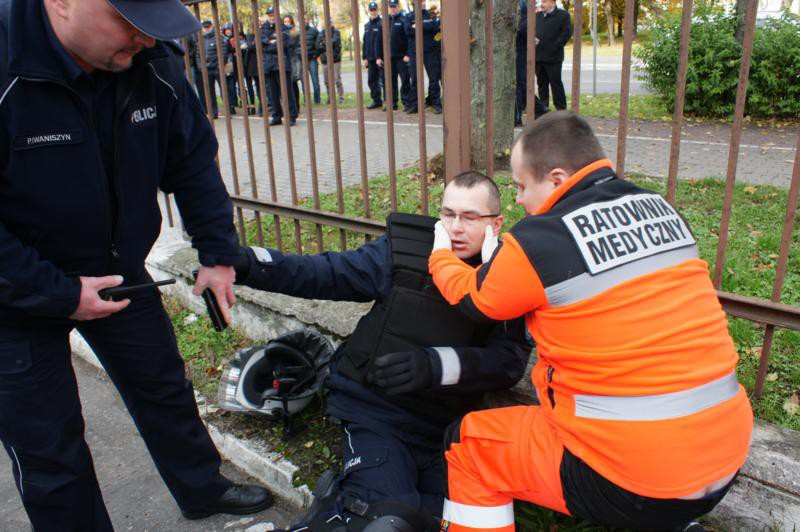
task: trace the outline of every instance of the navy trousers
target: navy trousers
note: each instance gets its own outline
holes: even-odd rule
[[[272,120],[280,120],[284,115],[282,104],[280,82],[280,72],[276,70],[267,73],[267,79],[269,95],[269,103],[271,107],[272,115]],[[292,76],[290,72],[286,72],[286,82],[287,98],[289,106],[289,119],[296,119],[299,111],[295,100],[292,80]]]
[[[428,89],[426,102],[435,108],[441,106],[441,52],[435,52],[433,53],[425,53],[423,57],[423,62],[426,73],[428,77]],[[411,55],[411,60],[408,64],[410,69],[411,89],[410,100],[413,104],[417,104],[417,80],[416,57]]]
[[[384,72],[383,67],[378,65],[376,60],[368,60],[368,86],[370,90],[370,94],[373,103],[381,104],[384,99],[385,101],[384,80]]]
[[[378,422],[367,425],[349,422],[344,425],[342,437],[343,459],[343,470],[339,477],[339,497],[329,508],[321,509],[319,514],[326,521],[338,515],[343,522],[355,516],[345,508],[345,499],[356,499],[369,504],[384,501],[399,502],[414,508],[427,511],[431,516],[441,516],[444,494],[441,450],[433,443],[425,448],[395,437]]]
[[[36,531],[101,531],[112,530],[95,474],[91,456],[84,438],[84,424],[68,339],[69,331],[75,327],[93,348],[119,392],[145,442],[159,472],[180,507],[190,509],[204,506],[216,500],[231,484],[219,473],[220,457],[199,417],[191,383],[187,380],[170,321],[162,306],[159,293],[154,289],[134,295],[128,308],[108,318],[85,322],[31,318],[21,324],[0,324],[0,438],[11,459],[15,482],[27,513]]]

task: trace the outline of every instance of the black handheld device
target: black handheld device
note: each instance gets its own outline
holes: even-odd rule
[[[202,297],[205,303],[209,317],[215,330],[219,332],[225,329],[228,325],[224,318],[219,304],[215,295],[210,288],[205,288],[202,293]],[[196,281],[199,270],[193,270],[192,273]]]
[[[98,292],[98,296],[105,301],[122,299],[138,291],[166,285],[174,284],[176,281],[174,278],[155,282],[124,286],[124,285],[103,289]]]

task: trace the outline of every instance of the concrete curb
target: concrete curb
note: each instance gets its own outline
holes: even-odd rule
[[[728,495],[709,517],[717,525],[728,531],[753,531],[757,530],[797,532],[800,528],[800,433],[768,424],[756,423],[750,454],[737,482]],[[369,305],[343,302],[311,301],[236,287],[238,301],[231,314],[236,326],[253,339],[266,340],[299,327],[310,327],[327,336],[337,345],[351,332]],[[292,479],[296,466],[257,442],[241,439],[225,433],[206,419],[205,415],[215,410],[202,396],[198,396],[198,406],[211,435],[221,454],[235,465],[266,484],[278,495],[297,508],[307,507],[313,498],[307,486],[293,487]],[[166,228],[147,261],[148,270],[156,280],[175,276],[179,281],[163,291],[197,313],[206,311],[201,299],[191,293],[191,270],[196,264],[196,254],[182,238],[180,231]],[[527,403],[534,397],[527,378],[514,388],[490,398],[491,406]],[[80,336],[73,332],[72,340],[73,352],[100,368],[99,363],[90,348]]]

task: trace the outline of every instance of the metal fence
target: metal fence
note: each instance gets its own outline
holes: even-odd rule
[[[356,106],[359,160],[358,176],[348,176],[351,182],[360,176],[361,203],[359,216],[345,214],[339,114],[333,81],[334,69],[332,60],[326,66],[330,90],[329,112],[331,124],[334,166],[326,168],[335,178],[336,210],[322,210],[317,147],[318,142],[310,83],[304,0],[295,0],[300,37],[306,139],[294,138],[288,119],[282,125],[284,153],[279,156],[288,161],[289,202],[279,200],[276,170],[275,136],[280,134],[268,125],[266,104],[262,103],[264,119],[248,115],[243,67],[237,70],[240,101],[245,104],[240,117],[244,131],[244,148],[236,145],[230,113],[230,96],[220,72],[228,160],[237,225],[242,243],[264,245],[262,217],[273,217],[277,247],[284,248],[280,218],[291,219],[296,252],[301,252],[301,222],[312,224],[316,251],[324,251],[323,226],[338,229],[340,250],[347,247],[346,231],[362,233],[367,237],[382,234],[385,222],[374,219],[370,201],[370,169],[368,165],[360,56],[362,24],[360,20],[361,1],[350,0],[352,36],[355,53]],[[800,308],[780,303],[790,253],[800,185],[800,136],[798,140],[772,294],[769,300],[720,291],[725,264],[745,106],[758,0],[748,0],[738,89],[729,145],[724,197],[713,278],[723,309],[730,315],[766,325],[755,392],[758,397],[762,394],[775,327],[800,330]],[[446,179],[470,168],[472,96],[470,92],[470,11],[472,2],[467,0],[441,0],[444,125],[443,129],[444,169]],[[674,204],[676,195],[693,0],[683,0],[680,48],[667,184],[667,200]],[[397,209],[396,123],[392,106],[391,59],[388,2],[384,0],[381,4],[385,77],[385,114],[386,148],[391,209]],[[626,0],[616,161],[617,172],[624,176],[629,119],[628,112],[632,60],[634,0]],[[428,129],[424,109],[423,42],[422,31],[415,31],[418,116],[419,190],[421,211],[428,214]],[[240,2],[229,0],[235,37],[240,29],[254,33],[257,53],[259,98],[267,95],[259,17],[258,1]],[[527,121],[534,120],[535,56],[536,19],[534,1],[528,3],[527,62]],[[301,205],[294,149],[301,141],[308,144],[312,207]],[[492,75],[486,75],[486,173],[494,176]],[[218,65],[224,65],[218,0],[185,1],[200,19],[200,4],[209,5],[215,31]],[[571,110],[580,112],[581,39],[573,38]],[[219,127],[212,117],[205,47],[199,46],[202,82],[211,126]],[[574,1],[573,37],[583,34],[583,6],[581,0]],[[287,87],[286,52],[281,39],[277,40],[281,87]],[[237,158],[246,157],[250,191],[242,190]],[[263,128],[264,148],[257,151],[253,141],[253,126]],[[322,27],[327,29],[331,14],[331,1],[324,0]],[[486,72],[493,72],[492,47],[487,45]],[[485,25],[486,43],[493,43],[494,23]],[[484,2],[486,20],[493,20],[493,1]],[[280,0],[272,3],[279,25],[283,14]],[[281,104],[285,115],[289,107],[287,91],[281,90]],[[269,197],[260,195],[258,183],[268,183]],[[325,31],[326,50],[332,50],[331,31]],[[422,28],[422,13],[415,9],[416,28]],[[236,63],[243,66],[241,49],[235,46]],[[256,230],[249,238],[246,229],[251,219]],[[267,169],[257,172],[259,158]],[[187,75],[193,76],[187,56]],[[243,22],[240,10],[249,12]],[[173,216],[167,200],[170,223]]]

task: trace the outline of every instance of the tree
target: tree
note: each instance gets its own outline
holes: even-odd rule
[[[471,4],[470,25],[471,34],[470,63],[472,87],[472,108],[471,118],[473,126],[472,145],[472,168],[485,168],[487,150],[486,125],[486,84],[487,76],[491,76],[493,83],[493,152],[496,158],[507,159],[506,149],[510,148],[513,139],[514,107],[516,83],[515,66],[515,36],[518,23],[519,0],[478,0]],[[486,2],[492,2],[493,10],[492,20],[494,37],[493,43],[486,43]],[[487,72],[486,61],[487,46],[491,46],[493,58],[493,72]]]
[[[745,26],[745,22],[747,7],[748,0],[736,0],[735,9],[735,13],[737,18],[737,22],[735,32],[735,37],[738,42],[742,44],[744,40]]]

